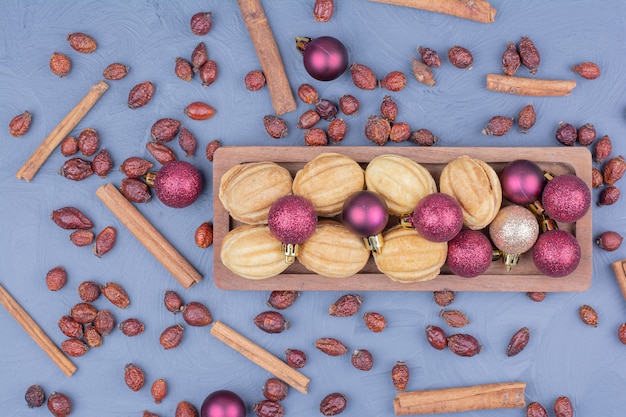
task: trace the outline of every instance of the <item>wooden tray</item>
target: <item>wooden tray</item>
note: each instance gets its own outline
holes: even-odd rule
[[[457,291],[543,291],[547,292],[584,291],[590,287],[592,276],[592,214],[591,210],[575,224],[559,224],[559,228],[574,233],[581,247],[582,255],[579,267],[571,274],[562,278],[552,278],[539,273],[528,254],[521,256],[519,263],[509,273],[501,261],[495,261],[483,275],[471,279],[455,276],[445,266],[438,277],[430,281],[415,283],[396,283],[377,270],[372,255],[366,266],[356,275],[341,279],[324,277],[308,271],[297,261],[280,275],[263,280],[250,280],[234,274],[221,263],[220,254],[223,239],[227,232],[238,225],[229,215],[219,200],[219,188],[222,175],[234,165],[247,162],[273,161],[287,168],[293,175],[309,161],[321,153],[334,152],[349,156],[365,167],[370,160],[384,154],[398,154],[416,161],[428,169],[437,182],[441,171],[448,162],[464,154],[487,162],[499,173],[508,162],[517,159],[527,159],[535,162],[543,169],[557,175],[568,173],[577,175],[591,188],[591,153],[584,147],[519,147],[515,148],[499,147],[404,147],[396,146],[374,147],[291,147],[221,147],[215,153],[213,169],[214,229],[214,282],[217,287],[227,290],[307,290],[370,291],[430,291],[446,289]]]

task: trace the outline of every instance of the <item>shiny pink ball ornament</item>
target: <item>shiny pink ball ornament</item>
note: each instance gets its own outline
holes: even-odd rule
[[[303,53],[303,60],[306,71],[314,78],[321,81],[328,81],[336,79],[344,73],[348,65],[348,53],[346,48],[341,41],[333,37],[327,36],[321,36],[308,43]]]
[[[293,263],[297,255],[298,245],[310,238],[315,231],[318,220],[317,214],[312,203],[307,199],[303,197],[294,195],[287,195],[276,200],[270,208],[268,216],[268,224],[271,234],[275,237],[282,243],[287,263]]]
[[[448,249],[446,263],[453,274],[466,278],[472,278],[481,275],[488,269],[492,262],[493,256],[493,249],[490,240],[482,233],[476,230],[471,230],[467,229],[460,232],[448,242]]]
[[[545,181],[542,169],[532,161],[520,159],[511,162],[505,166],[500,175],[503,196],[514,204],[523,205],[532,203],[540,197],[544,187]]]
[[[540,235],[535,244],[532,251],[533,262],[539,271],[544,274],[551,277],[563,277],[572,273],[577,267],[581,258],[581,249],[579,244],[575,237],[570,233],[566,231],[556,229],[546,231]]]
[[[544,188],[541,200],[546,214],[551,218],[558,222],[569,223],[575,222],[580,219],[586,214],[590,207],[591,201],[591,193],[589,188],[582,179],[572,174],[563,174],[555,177],[547,182]]]
[[[246,417],[246,408],[242,399],[234,392],[227,390],[218,390],[208,395],[201,406],[200,417]]]
[[[411,217],[411,221],[418,233],[426,239],[433,242],[446,242],[450,240],[461,231],[463,224],[463,216],[461,206],[455,198],[443,193],[432,193],[419,200]]]
[[[368,249],[378,252],[382,246],[382,237],[380,234],[386,226],[388,221],[388,207],[384,199],[377,194],[371,191],[364,190],[352,194],[344,203],[342,214],[342,220],[344,224],[351,232],[364,239]]]
[[[154,190],[156,195],[165,205],[175,208],[183,208],[188,206],[195,202],[201,194],[202,188],[202,179],[198,170],[188,162],[176,160],[166,163],[157,173],[154,179]]]

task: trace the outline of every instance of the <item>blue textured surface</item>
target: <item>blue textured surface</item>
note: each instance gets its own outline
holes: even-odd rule
[[[611,253],[594,248],[593,283],[586,293],[552,293],[537,304],[521,293],[459,293],[452,307],[467,313],[472,323],[461,331],[476,335],[484,349],[477,357],[464,358],[429,347],[422,332],[429,323],[445,327],[431,293],[363,293],[362,311],[377,311],[387,316],[388,327],[381,335],[368,332],[360,317],[334,318],[327,315],[328,306],[342,294],[338,292],[306,292],[285,313],[293,327],[280,335],[263,334],[251,319],[266,308],[267,292],[221,291],[212,282],[212,249],[198,249],[192,240],[196,226],[212,219],[212,165],[202,156],[205,145],[217,137],[226,145],[303,145],[302,131],[294,128],[298,117],[308,107],[298,101],[298,110],[285,115],[291,133],[279,141],[269,138],[262,127],[262,116],[274,113],[267,88],[251,93],[243,85],[244,74],[260,65],[235,1],[34,1],[0,0],[0,222],[0,282],[58,344],[65,340],[56,323],[79,299],[75,289],[84,280],[121,282],[131,297],[131,306],[122,312],[102,297],[94,303],[99,309],[110,308],[118,322],[133,316],[145,322],[145,333],[130,339],[116,329],[101,346],[74,360],[79,370],[67,379],[4,309],[0,309],[0,402],[3,416],[49,416],[45,408],[27,411],[23,397],[27,386],[38,382],[49,393],[60,390],[72,398],[75,416],[138,416],[145,408],[163,416],[173,415],[177,403],[185,399],[199,408],[206,394],[225,387],[242,395],[252,417],[251,404],[262,399],[261,386],[269,375],[212,337],[208,328],[187,327],[181,346],[165,352],[157,342],[163,328],[183,321],[163,308],[163,290],[177,290],[186,301],[203,301],[218,318],[282,358],[286,347],[306,350],[310,360],[302,372],[313,379],[307,396],[292,390],[284,403],[287,416],[315,416],[320,400],[331,391],[343,392],[349,401],[345,416],[393,416],[393,391],[388,373],[396,360],[405,360],[413,372],[408,390],[427,389],[509,381],[526,381],[526,402],[538,401],[549,409],[560,394],[571,398],[578,416],[623,416],[626,411],[626,347],[617,339],[617,327],[626,320],[624,301],[609,264],[626,256],[623,248]],[[278,43],[292,88],[309,81],[324,98],[335,99],[348,92],[360,98],[360,114],[346,118],[349,130],[344,145],[371,145],[361,134],[367,116],[376,112],[386,90],[360,91],[354,87],[348,73],[330,83],[317,82],[306,74],[293,37],[333,35],[347,44],[351,61],[369,65],[380,78],[394,69],[410,74],[410,57],[420,44],[438,50],[444,60],[434,88],[423,87],[410,76],[407,88],[392,95],[399,105],[399,119],[437,133],[442,146],[556,146],[554,132],[560,120],[579,126],[593,122],[599,134],[613,137],[614,155],[624,154],[626,62],[625,7],[623,1],[492,1],[498,11],[495,24],[483,24],[417,10],[362,1],[339,1],[332,20],[324,24],[312,20],[312,1],[291,2],[270,0],[262,1]],[[138,208],[204,276],[202,282],[185,291],[93,195],[104,182],[121,183],[120,163],[129,156],[149,157],[145,149],[152,123],[162,117],[179,118],[199,139],[198,155],[188,160],[201,170],[206,188],[198,201],[186,209],[170,209],[157,200]],[[72,132],[93,126],[116,164],[106,181],[97,177],[74,183],[56,174],[65,159],[56,149],[31,183],[16,179],[14,174],[43,139],[98,80],[106,65],[118,61],[132,68],[126,79],[110,82],[110,89]],[[507,41],[518,42],[522,35],[531,37],[541,52],[542,60],[537,78],[575,78],[579,84],[569,97],[531,99],[486,91],[484,81],[486,73],[500,73],[500,58]],[[49,217],[53,209],[75,205],[94,220],[96,232],[111,224],[119,230],[114,250],[99,260],[86,248],[75,247]],[[201,40],[220,69],[216,83],[204,90],[197,79],[185,84],[172,73],[176,56],[188,57]],[[513,131],[501,138],[482,136],[481,129],[495,113],[513,116],[530,101],[538,112],[537,124],[526,136]],[[366,374],[351,367],[348,357],[331,358],[314,349],[316,337],[339,336],[351,349],[368,348],[376,358],[374,368]],[[622,201],[612,207],[593,208],[593,236],[610,229],[626,234]],[[129,110],[125,102],[133,85],[148,79],[156,84],[155,98],[145,108]],[[453,68],[444,52],[455,43],[469,48],[476,57],[470,72]],[[89,56],[71,50],[65,35],[81,30],[95,37],[99,49]],[[511,334],[524,325],[531,329],[530,345],[519,355],[507,359],[504,353]],[[134,393],[123,384],[124,364],[134,362],[146,371],[146,387]],[[205,37],[194,36],[189,29],[189,18],[198,11],[213,11],[214,30]],[[218,111],[209,121],[190,121],[181,110],[195,100],[207,101]],[[12,117],[26,110],[33,112],[32,128],[22,139],[9,136],[7,126]],[[50,72],[48,63],[53,50],[67,54],[74,64],[70,75],[61,80]],[[55,294],[47,290],[44,278],[47,271],[60,264],[69,272],[67,286]],[[588,60],[598,62],[604,73],[595,81],[583,80],[568,70],[571,65]],[[171,391],[160,405],[154,405],[148,387],[157,378],[166,378]],[[581,304],[592,304],[601,316],[598,328],[585,326],[576,313]],[[460,416],[525,416],[523,409],[466,412]]]

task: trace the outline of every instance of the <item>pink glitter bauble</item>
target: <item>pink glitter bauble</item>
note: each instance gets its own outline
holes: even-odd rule
[[[268,224],[270,231],[281,243],[290,244],[300,244],[307,240],[314,232],[317,225],[318,218],[315,210],[311,202],[304,197],[293,195],[287,195],[274,202],[270,208],[268,216]]]
[[[348,229],[360,237],[367,237],[376,235],[382,232],[388,221],[388,208],[384,199],[377,194],[371,191],[361,191],[353,194],[345,201],[342,212],[342,220]]]
[[[492,263],[493,250],[490,240],[482,233],[476,230],[471,230],[467,229],[460,232],[451,240],[448,243],[448,249],[446,263],[453,274],[467,278],[472,278],[484,273]]]
[[[523,205],[532,203],[538,199],[541,195],[545,182],[542,169],[532,161],[520,159],[511,162],[505,166],[500,175],[503,196],[514,204]]]
[[[430,241],[435,242],[446,242],[450,240],[459,233],[463,225],[463,216],[461,207],[457,200],[447,194],[441,193],[433,193],[422,198],[418,203],[411,217],[412,224],[421,236]]]
[[[198,170],[192,165],[187,162],[178,160],[167,163],[158,171],[154,180],[154,190],[156,195],[165,205],[175,208],[183,208],[188,206],[195,202],[200,195],[202,190],[202,179]]]
[[[572,174],[564,174],[555,177],[546,183],[542,195],[542,203],[546,214],[551,218],[559,222],[568,223],[575,222],[580,219],[586,214],[590,207],[591,201],[591,193],[589,188],[582,179]]]
[[[552,277],[563,277],[573,272],[577,267],[581,258],[581,249],[579,243],[571,233],[561,230],[556,229],[547,231],[541,234],[534,245],[532,252],[533,261],[538,270],[545,275]]]

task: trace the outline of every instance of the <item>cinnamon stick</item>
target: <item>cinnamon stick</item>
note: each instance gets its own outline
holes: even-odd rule
[[[40,347],[68,377],[74,374],[77,368],[71,361],[30,316],[6,290],[1,284],[0,287],[0,302],[6,309]]]
[[[264,74],[266,79],[275,113],[279,115],[295,110],[297,105],[286,74],[279,50],[270,26],[262,6],[260,0],[238,0],[239,7],[245,24],[247,28],[256,51]]]
[[[268,351],[253,342],[226,325],[219,321],[213,323],[210,333],[215,337],[253,362],[302,393],[307,394],[310,379],[275,356]]]
[[[576,81],[572,80],[564,80],[540,79],[501,75],[502,74],[488,74],[486,80],[486,85],[488,90],[502,92],[516,95],[531,96],[568,96],[576,86]]]
[[[88,93],[79,102],[61,121],[45,139],[41,143],[18,171],[16,177],[30,182],[53,151],[89,111],[107,90],[109,86],[103,81],[101,81],[91,87]]]
[[[121,222],[175,278],[182,284],[184,288],[188,288],[200,281],[203,277],[194,268],[128,200],[120,193],[115,186],[109,183],[101,186],[96,191],[96,195],[112,212]]]
[[[490,23],[494,22],[497,11],[492,7],[488,1],[482,0],[369,0],[376,2],[387,4],[410,7],[453,16],[483,23]]]
[[[623,295],[624,299],[626,299],[626,266],[625,264],[626,260],[621,260],[611,264],[618,284]]]
[[[399,392],[394,400],[394,410],[396,415],[425,414],[433,414],[459,412],[466,411],[505,408],[520,408],[525,406],[524,390],[526,385],[524,382],[510,382],[506,383],[491,384],[433,390],[406,392]]]

